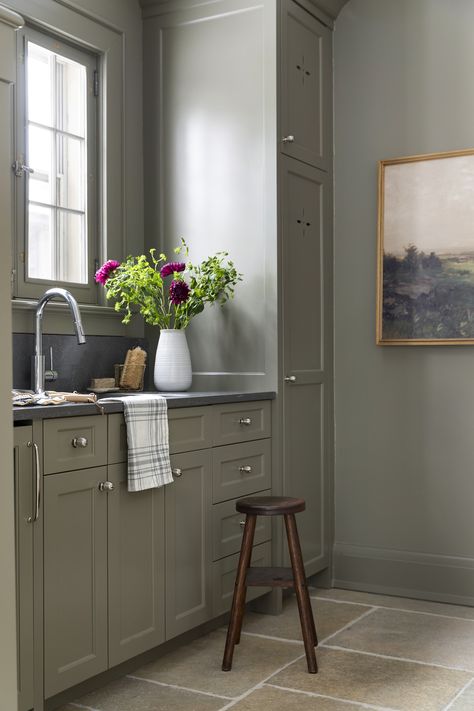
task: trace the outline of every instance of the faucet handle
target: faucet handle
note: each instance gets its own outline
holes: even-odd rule
[[[53,348],[54,347],[50,346],[50,369],[45,371],[45,381],[56,381],[58,378],[58,372],[54,370],[53,363]]]

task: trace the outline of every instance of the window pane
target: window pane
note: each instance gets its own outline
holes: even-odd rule
[[[34,171],[29,177],[29,199],[34,201],[53,204],[54,200],[53,185],[53,141],[54,133],[49,129],[45,129],[30,125],[28,132],[28,144],[29,156],[28,161],[29,165]]]
[[[43,48],[28,41],[27,55],[28,67],[27,87],[28,109],[29,119],[34,122],[40,123],[48,126],[52,126],[54,113],[53,108],[53,88],[54,54]]]
[[[57,105],[57,128],[82,137],[86,136],[86,100],[87,96],[86,77],[86,70],[84,66],[55,54],[56,60],[57,92],[58,96]]]
[[[69,213],[59,210],[58,224],[59,269],[58,278],[62,281],[78,283],[87,283],[87,247],[85,225],[85,219],[83,215],[73,213]]]
[[[28,267],[28,277],[33,278],[50,280],[55,278],[54,237],[53,225],[54,211],[51,209],[30,204],[28,218],[28,252],[29,256]]]
[[[84,154],[85,146],[85,142],[81,139],[72,138],[63,134],[57,134],[57,204],[63,207],[78,210],[85,210],[85,181],[86,177],[85,168],[85,158]]]

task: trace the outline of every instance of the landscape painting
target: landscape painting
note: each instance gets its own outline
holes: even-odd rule
[[[377,302],[377,344],[382,345],[441,345],[474,343],[474,150],[469,150],[381,161],[379,165],[378,281]]]

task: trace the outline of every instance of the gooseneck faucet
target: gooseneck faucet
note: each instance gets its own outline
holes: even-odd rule
[[[56,287],[46,291],[38,302],[36,309],[35,354],[32,359],[32,374],[33,386],[35,393],[40,394],[44,392],[45,376],[45,357],[42,351],[42,324],[44,308],[49,301],[55,297],[59,297],[65,300],[70,309],[72,316],[78,344],[84,344],[86,340],[81,319],[79,308],[76,300],[70,292],[61,288]]]

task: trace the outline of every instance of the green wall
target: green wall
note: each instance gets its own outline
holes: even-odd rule
[[[474,2],[465,0],[350,0],[337,19],[335,33],[335,292],[336,450],[336,518],[335,579],[341,586],[474,603],[474,453],[474,347],[376,347],[375,342],[375,296],[377,192],[377,160],[395,157],[474,147],[474,93],[471,86],[474,73]]]

